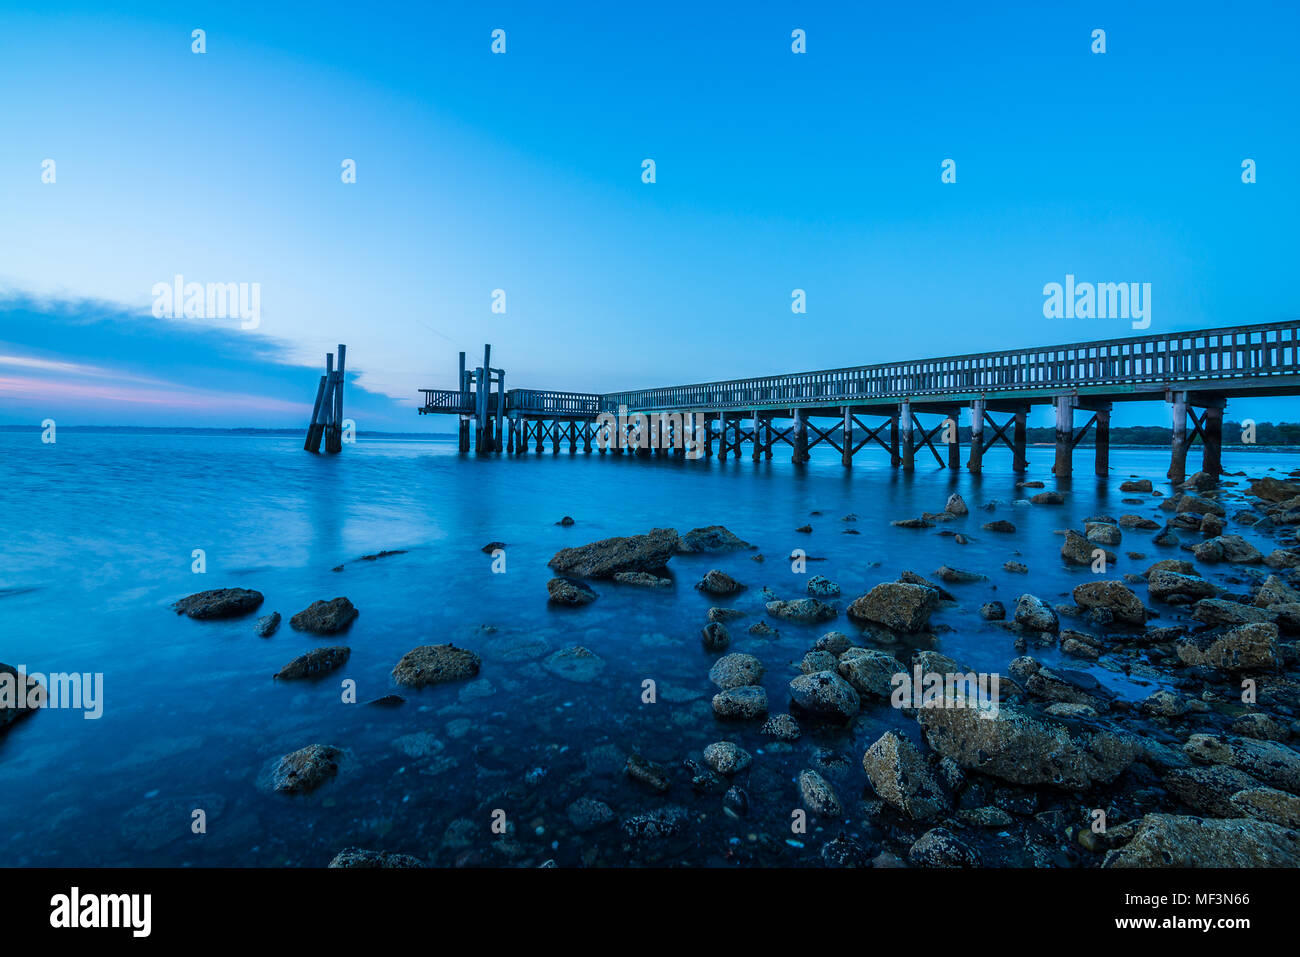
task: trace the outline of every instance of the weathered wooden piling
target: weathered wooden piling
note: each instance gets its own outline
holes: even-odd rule
[[[1225,403],[1211,405],[1205,408],[1202,432],[1202,470],[1210,475],[1217,477],[1223,473],[1221,457],[1222,443],[1222,427]]]
[[[304,443],[304,450],[316,453],[321,451],[323,441],[325,453],[339,453],[342,448],[343,398],[346,346],[338,345],[339,368],[334,369],[334,353],[326,353],[326,371],[319,381],[312,414]]]
[[[1054,398],[1053,403],[1055,411],[1055,459],[1052,471],[1057,477],[1066,477],[1072,475],[1072,456],[1074,441],[1073,417],[1075,397],[1068,395],[1059,395]]]
[[[1170,392],[1169,397],[1172,415],[1171,464],[1166,476],[1172,483],[1179,484],[1186,480],[1186,455],[1188,444],[1187,431],[1187,392]]]
[[[981,474],[984,448],[983,440],[986,403],[985,399],[974,399],[971,404],[971,425],[970,456],[968,462],[968,470],[974,474]]]
[[[915,464],[913,437],[914,420],[910,401],[905,400],[901,403],[899,412],[901,457],[901,464],[904,471],[913,471]]]

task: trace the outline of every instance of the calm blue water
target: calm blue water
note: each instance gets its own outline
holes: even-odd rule
[[[1029,591],[1056,602],[1089,573],[1062,567],[1054,532],[1099,512],[1161,516],[1155,505],[1123,506],[1117,484],[1131,473],[1158,480],[1167,466],[1166,450],[1114,450],[1112,480],[1093,479],[1089,451],[1080,450],[1067,506],[1019,508],[1008,454],[990,452],[981,480],[923,463],[910,478],[889,468],[883,454],[861,454],[850,472],[830,453],[797,472],[780,452],[770,463],[583,455],[460,458],[449,441],[362,440],[338,457],[312,457],[292,438],[62,433],[54,446],[32,433],[0,433],[0,660],[38,672],[103,672],[104,717],[86,721],[78,711],[42,711],[0,736],[0,861],[7,865],[322,865],[347,845],[406,852],[432,863],[626,863],[619,827],[575,834],[564,810],[580,795],[607,802],[619,818],[672,803],[693,812],[691,839],[668,858],[715,864],[730,855],[785,864],[813,863],[828,832],[786,844],[799,769],[848,762],[831,777],[850,806],[862,793],[861,753],[884,729],[908,723],[888,707],[877,707],[851,732],[807,734],[791,747],[775,746],[753,726],[720,726],[711,715],[710,663],[698,637],[710,604],[731,604],[750,613],[732,626],[733,649],[762,657],[773,712],[786,710],[785,686],[814,638],[830,629],[854,632],[843,615],[828,627],[775,622],[780,638],[752,638],[744,629],[763,617],[761,585],[792,599],[806,592],[784,557],[796,546],[818,559],[807,568],[841,583],[845,602],[907,569],[930,575],[942,563],[986,573],[990,581],[951,588],[962,601],[937,613],[942,651],[976,668],[1006,673],[1013,637],[976,616],[980,603]],[[757,565],[746,552],[674,557],[675,588],[669,593],[596,583],[598,602],[561,612],[546,605],[547,561],[558,548],[667,525],[682,530],[720,523],[757,545],[768,561]],[[480,653],[484,668],[474,681],[403,693],[407,704],[390,710],[363,703],[395,690],[388,674],[401,655],[417,645],[450,641]],[[695,795],[679,763],[720,738],[736,741],[756,758],[744,781],[752,810],[741,822],[723,814],[721,795]],[[258,588],[286,622],[271,640],[256,637],[252,618],[206,623],[175,616],[169,603],[196,590],[229,586]],[[267,793],[258,781],[282,754],[315,742],[337,745],[349,754],[337,779],[308,796]],[[316,599],[348,595],[361,614],[347,635],[323,640],[289,630],[287,618]],[[310,648],[340,642],[353,648],[348,666],[319,682],[273,683],[271,674]],[[975,536],[964,548],[937,533],[891,528],[889,520],[940,510],[953,489],[965,495],[973,515],[946,527]],[[675,783],[666,798],[652,795],[624,779],[621,759],[633,748],[671,767]],[[578,644],[604,659],[594,681],[571,682],[545,669],[548,654]],[[712,566],[751,586],[731,603],[712,600],[690,587]],[[1228,470],[1300,467],[1300,455],[1261,451],[1225,453]],[[1147,533],[1127,532],[1118,571],[1139,571],[1157,557]],[[1033,449],[1029,475],[1052,486],[1050,449]],[[507,572],[493,575],[484,543],[507,542]],[[1009,517],[1021,531],[1006,537],[977,530],[989,517]],[[1152,690],[1095,667],[1098,677],[1128,696]],[[488,829],[498,807],[512,826],[504,841]],[[356,680],[360,704],[342,703],[340,680]],[[658,704],[640,703],[645,678],[659,683]],[[1027,578],[1000,571],[1013,556],[1031,566]],[[191,834],[192,809],[207,812],[207,834]],[[206,550],[207,574],[190,571],[195,548]],[[371,562],[356,560],[383,548],[407,552]],[[992,498],[1008,503],[989,516],[977,507]],[[1145,562],[1124,559],[1130,548],[1148,553]]]

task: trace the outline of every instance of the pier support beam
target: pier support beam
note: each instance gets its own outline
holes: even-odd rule
[[[752,435],[753,439],[752,460],[756,462],[760,460],[763,453],[762,430],[761,416],[756,409],[753,415],[753,431]]]
[[[900,446],[900,418],[899,413],[895,412],[890,415],[890,442],[891,466],[897,468],[901,465]]]
[[[843,409],[842,446],[842,466],[846,468],[852,468],[853,444],[853,419],[851,407],[845,405]]]
[[[1109,445],[1110,409],[1108,404],[1105,408],[1098,408],[1096,412],[1095,433],[1095,474],[1102,477],[1109,476]]]
[[[900,424],[900,438],[902,467],[904,471],[914,471],[913,427],[914,423],[910,400],[901,403],[899,416]]]
[[[1013,460],[1013,470],[1017,472],[1023,472],[1027,470],[1027,460],[1026,456],[1027,436],[1026,421],[1027,413],[1024,409],[1014,413]]]
[[[1055,420],[1055,461],[1052,471],[1057,477],[1069,477],[1072,473],[1072,455],[1075,438],[1074,433],[1073,420],[1076,397],[1068,395],[1054,396]]]
[[[794,422],[793,426],[794,440],[793,445],[794,449],[791,460],[795,464],[806,463],[809,459],[807,433],[807,426],[801,409],[793,409],[792,414]]]
[[[1186,454],[1188,445],[1187,432],[1187,396],[1185,392],[1169,393],[1172,415],[1171,464],[1166,476],[1175,485],[1184,482],[1186,478]]]
[[[948,414],[945,424],[945,432],[944,437],[947,441],[947,467],[954,472],[960,468],[960,438],[959,433],[960,407],[954,407]]]
[[[986,403],[983,399],[972,400],[971,409],[971,448],[968,469],[973,475],[982,473],[983,443],[983,431]]]
[[[1202,470],[1217,479],[1223,472],[1221,457],[1222,443],[1222,428],[1224,409],[1222,405],[1206,407],[1202,430]]]

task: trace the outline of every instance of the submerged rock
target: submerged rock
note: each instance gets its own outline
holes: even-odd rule
[[[760,733],[775,738],[780,741],[793,742],[801,736],[801,730],[796,720],[790,714],[777,714],[769,717],[760,729]]]
[[[421,868],[425,865],[418,859],[406,854],[382,852],[352,847],[345,849],[337,854],[327,866],[331,868],[357,869],[376,868],[386,869],[395,868]]]
[[[751,685],[722,690],[712,698],[712,709],[717,717],[728,720],[744,720],[765,717],[768,711],[768,699],[765,689],[760,686]]]
[[[704,763],[717,773],[730,776],[740,772],[749,767],[752,762],[752,756],[731,741],[721,741],[708,745],[703,752]]]
[[[280,792],[299,793],[313,790],[337,773],[342,751],[336,747],[318,744],[313,744],[282,757],[272,776],[273,789]]]
[[[346,663],[350,656],[350,649],[342,646],[335,646],[316,649],[294,659],[273,676],[276,680],[292,680],[316,676],[337,669]]]
[[[980,858],[977,852],[946,828],[938,827],[925,832],[912,846],[909,852],[909,861],[917,866],[940,867],[977,867],[980,863]]]
[[[478,675],[481,664],[479,657],[473,652],[448,644],[420,646],[404,655],[393,670],[392,676],[397,684],[416,688],[469,678]]]
[[[595,592],[584,583],[571,579],[556,577],[547,582],[548,599],[549,603],[568,606],[578,606],[588,604],[596,600],[597,596]]]
[[[618,572],[637,571],[653,573],[661,572],[678,549],[679,537],[674,529],[654,529],[647,534],[624,537],[612,537],[585,545],[559,550],[547,565],[559,573],[580,577],[611,578]]]
[[[44,685],[38,680],[13,666],[0,662],[0,732],[22,718],[28,717],[38,708],[44,704],[46,693]]]
[[[694,529],[680,536],[676,551],[682,553],[715,552],[742,549],[753,549],[754,546],[735,535],[721,524]]]
[[[264,599],[263,594],[253,589],[235,588],[224,588],[199,592],[180,599],[174,603],[173,607],[177,614],[183,614],[193,619],[204,620],[229,618],[246,614],[254,610],[262,604]]]
[[[576,682],[589,682],[599,676],[604,667],[604,660],[583,646],[571,646],[557,651],[544,660],[543,664],[547,671],[563,679]]]
[[[291,617],[290,624],[294,630],[311,632],[317,634],[333,634],[346,629],[358,616],[358,611],[347,597],[337,597],[328,601],[320,600],[314,602],[304,610]]]
[[[730,633],[723,623],[714,621],[707,624],[701,631],[703,647],[709,651],[723,651],[730,646]]]
[[[808,595],[815,597],[835,597],[840,595],[841,591],[840,587],[837,583],[822,575],[814,575],[808,579],[806,587]]]
[[[617,572],[612,579],[617,583],[642,587],[659,588],[667,588],[672,586],[673,582],[671,578],[663,578],[643,572]]]
[[[628,756],[625,768],[625,774],[631,779],[657,793],[663,793],[669,790],[670,784],[666,769],[660,765],[645,758],[636,752]]]

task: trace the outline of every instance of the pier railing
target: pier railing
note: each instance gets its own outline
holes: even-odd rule
[[[453,390],[438,390],[422,389],[418,390],[424,395],[424,405],[418,411],[422,413],[458,413],[472,416],[476,413],[474,393],[468,392],[461,392]],[[488,398],[488,411],[494,414],[498,405],[496,393],[489,393]]]
[[[743,408],[761,404],[813,405],[949,394],[1041,391],[1136,383],[1189,383],[1300,373],[1300,325],[1298,321],[1124,338],[775,376],[713,382],[606,394],[602,406],[608,411],[625,404],[630,410]]]
[[[603,410],[602,395],[597,394],[535,390],[509,390],[507,394],[507,409],[512,412],[527,414],[573,416],[596,416]]]

